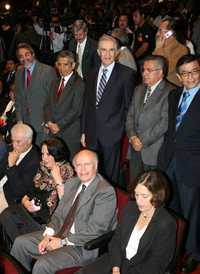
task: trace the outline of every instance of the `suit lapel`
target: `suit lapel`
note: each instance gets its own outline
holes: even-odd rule
[[[58,99],[57,98],[56,93],[55,95],[55,99],[56,103],[59,103],[60,100],[63,99],[70,90],[72,86],[75,76],[74,72],[69,79],[66,85],[65,86],[63,91],[60,95]],[[59,86],[60,82],[59,80],[58,86],[57,89]]]
[[[181,129],[183,129],[185,124],[190,117],[191,117],[191,113],[195,107],[196,104],[199,99],[200,101],[200,89],[195,95],[192,101],[185,114],[182,120],[180,125],[179,126],[177,130],[177,134]],[[178,112],[178,103],[177,105],[177,110]],[[176,111],[176,116],[177,114],[177,113]],[[180,97],[179,98],[180,100]]]

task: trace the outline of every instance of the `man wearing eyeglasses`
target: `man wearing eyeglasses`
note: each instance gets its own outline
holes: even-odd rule
[[[173,193],[170,207],[185,218],[188,222],[188,229],[185,249],[188,256],[182,267],[181,272],[186,273],[191,273],[196,269],[200,261],[200,239],[199,235],[200,227],[200,170],[200,117],[199,113],[200,109],[200,61],[198,57],[194,55],[185,55],[178,60],[176,68],[177,70],[177,75],[184,86],[169,94],[169,115],[168,130],[166,133],[164,143],[161,149],[159,157],[159,162],[162,169],[166,171],[172,182]]]
[[[167,129],[168,119],[168,104],[167,99],[169,92],[175,87],[163,79],[167,73],[167,67],[165,58],[161,56],[151,55],[144,60],[142,71],[143,83],[136,88],[128,113],[126,123],[126,129],[130,144],[130,177],[131,181],[137,177],[142,171],[152,169],[157,166],[157,158],[160,147],[163,141],[163,136]]]

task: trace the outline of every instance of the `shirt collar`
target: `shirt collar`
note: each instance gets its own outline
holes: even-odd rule
[[[114,61],[113,63],[112,63],[106,67],[102,65],[101,65],[100,69],[103,74],[103,70],[106,69],[109,71],[112,71],[114,67],[115,63]]]

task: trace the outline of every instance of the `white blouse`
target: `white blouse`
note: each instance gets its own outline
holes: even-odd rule
[[[126,258],[129,260],[134,256],[137,254],[138,248],[140,241],[140,240],[144,233],[147,227],[147,225],[145,226],[141,229],[139,229],[135,226],[132,232],[127,245],[126,248]]]

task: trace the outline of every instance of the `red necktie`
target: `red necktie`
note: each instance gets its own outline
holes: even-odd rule
[[[57,99],[58,99],[64,89],[64,77],[62,77],[62,79],[58,89],[56,93],[57,97]]]
[[[26,73],[26,88],[29,88],[31,79],[31,73],[29,68],[27,68]]]

